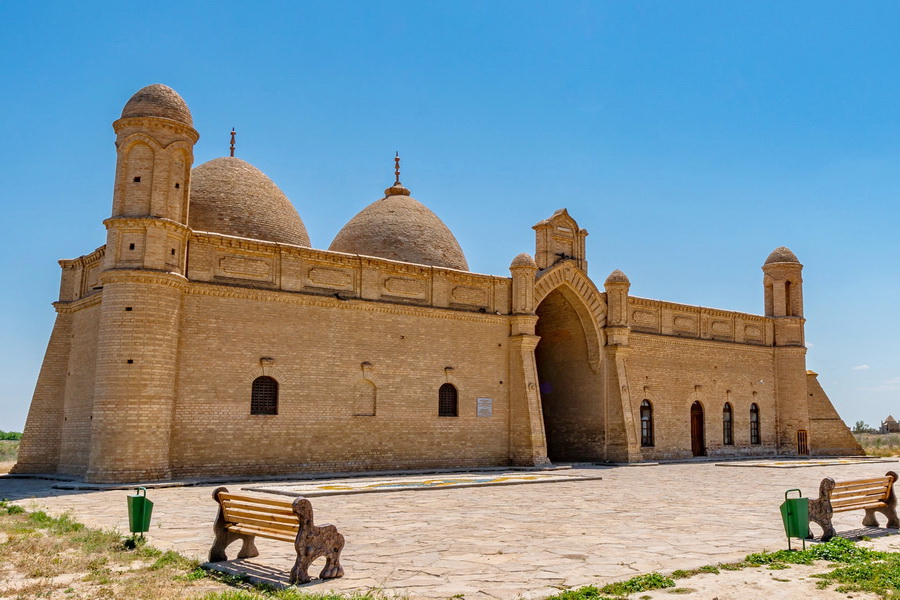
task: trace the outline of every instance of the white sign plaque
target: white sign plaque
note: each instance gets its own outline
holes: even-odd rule
[[[477,417],[492,417],[492,398],[477,398]]]

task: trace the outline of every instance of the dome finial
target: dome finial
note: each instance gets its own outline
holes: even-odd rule
[[[399,150],[395,154],[395,181],[390,188],[385,189],[385,197],[396,195],[404,195],[408,196],[411,192],[406,188],[404,187],[400,181],[400,163]]]
[[[236,133],[234,128],[232,128],[231,133],[230,152],[230,156],[233,157],[235,156],[235,137]]]

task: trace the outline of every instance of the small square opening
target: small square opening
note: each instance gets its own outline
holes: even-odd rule
[[[126,306],[128,307],[125,307],[125,311],[129,311],[129,312],[133,310],[134,309],[130,306]]]
[[[133,359],[127,359],[127,364],[132,364],[134,363]]]
[[[133,182],[135,183],[139,183],[141,182],[141,178],[140,176],[136,176],[133,178]]]
[[[129,250],[133,250],[135,249],[135,245],[136,244],[132,243],[130,244],[129,245]]]

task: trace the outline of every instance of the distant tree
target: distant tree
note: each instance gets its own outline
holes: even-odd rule
[[[871,430],[870,426],[863,421],[857,421],[854,426],[852,432],[858,434],[869,433]]]
[[[0,429],[0,440],[20,440],[22,436],[22,433],[14,432],[5,432]]]

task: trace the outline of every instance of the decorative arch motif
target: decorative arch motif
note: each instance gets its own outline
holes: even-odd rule
[[[377,400],[378,390],[382,385],[382,381],[374,372],[374,368],[372,364],[367,361],[360,364],[360,368],[347,380],[348,387],[352,390],[353,416],[375,416],[377,412]]]
[[[259,377],[264,376],[272,377],[280,382],[284,381],[285,377],[281,370],[276,367],[273,359],[264,358],[260,360],[259,365],[247,370],[243,372],[243,380],[250,384]]]
[[[572,261],[563,261],[541,273],[535,282],[534,302],[536,307],[553,291],[559,290],[572,305],[582,325],[587,344],[588,359],[592,369],[596,372],[599,368],[602,357],[601,349],[605,344],[605,335],[603,329],[606,325],[607,305],[604,298],[584,272],[577,268]]]

